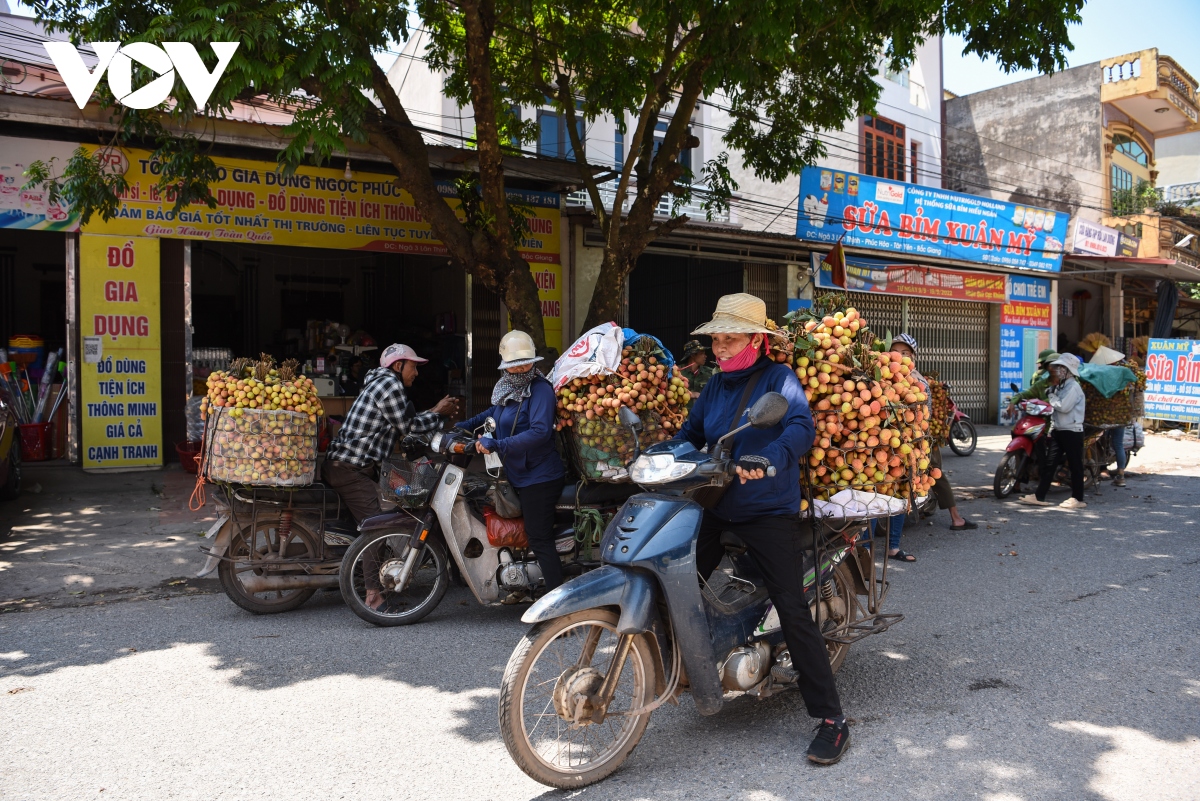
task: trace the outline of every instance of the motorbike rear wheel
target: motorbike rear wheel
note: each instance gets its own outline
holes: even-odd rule
[[[582,698],[588,692],[595,692],[611,664],[618,642],[616,613],[605,609],[590,609],[538,624],[525,635],[512,654],[502,678],[499,706],[500,729],[510,756],[522,771],[538,782],[561,789],[579,788],[598,782],[615,772],[638,744],[648,724],[651,712],[629,717],[619,714],[651,704],[661,669],[647,634],[635,635],[606,716],[599,724],[589,720],[575,724],[558,713],[564,697]]]
[[[968,418],[960,418],[951,422],[948,433],[948,443],[952,451],[959,456],[963,457],[968,456],[976,449],[978,436],[974,425]]]
[[[995,496],[999,499],[1004,499],[1013,493],[1020,484],[1020,477],[1023,469],[1026,456],[1023,452],[1015,451],[1005,454],[995,473],[993,487]]]
[[[269,562],[282,559],[293,560],[316,560],[318,551],[316,537],[306,527],[295,521],[291,522],[291,534],[281,555],[278,527],[279,522],[275,520],[261,520],[253,533],[248,525],[241,535],[234,535],[225,559],[219,563],[218,577],[225,594],[239,607],[256,614],[272,614],[296,609],[314,595],[316,589],[294,589],[251,592],[241,580],[241,576],[251,574],[259,576],[280,575],[297,575],[299,571],[288,572],[273,570]]]
[[[419,561],[402,593],[381,586],[382,605],[376,610],[366,604],[366,573],[368,569],[378,572],[403,559],[411,533],[394,531],[374,531],[360,535],[343,556],[339,581],[343,600],[360,618],[376,626],[387,627],[412,624],[422,619],[436,608],[446,593],[450,582],[449,561],[444,545],[437,538],[429,538]]]

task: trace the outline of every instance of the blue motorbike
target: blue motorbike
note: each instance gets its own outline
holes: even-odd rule
[[[568,790],[598,782],[617,770],[639,742],[654,710],[689,690],[701,715],[716,714],[730,694],[747,694],[762,699],[796,686],[796,677],[776,613],[744,543],[728,532],[721,538],[727,557],[706,581],[697,574],[696,544],[704,509],[698,501],[700,494],[736,481],[728,442],[742,429],[775,427],[787,412],[788,401],[778,393],[766,393],[747,412],[748,422],[723,437],[706,453],[681,439],[658,443],[637,455],[630,467],[631,480],[646,491],[630,497],[605,530],[601,544],[602,566],[544,595],[521,618],[534,625],[514,650],[503,676],[499,707],[500,727],[510,755],[528,776],[546,785]],[[866,520],[843,517],[834,522],[811,515],[805,518],[813,542],[805,554],[804,591],[814,617],[825,636],[832,668],[839,669],[851,644],[903,619],[880,611],[887,588],[885,547],[859,547],[869,535]],[[636,434],[642,425],[633,411],[621,408],[621,422]]]

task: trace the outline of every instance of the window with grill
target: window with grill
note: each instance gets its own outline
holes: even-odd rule
[[[905,160],[905,126],[883,118],[873,117],[865,117],[863,123],[864,133],[863,173],[877,177],[902,181],[906,179]]]
[[[1134,185],[1133,175],[1128,171],[1116,165],[1112,165],[1111,174],[1112,191],[1128,190],[1132,190]]]
[[[1116,152],[1123,154],[1140,165],[1144,166],[1148,166],[1148,155],[1144,148],[1135,140],[1125,135],[1118,134],[1113,136],[1113,144]]]

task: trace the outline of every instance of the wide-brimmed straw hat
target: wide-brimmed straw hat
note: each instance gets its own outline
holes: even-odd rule
[[[1080,360],[1072,354],[1061,354],[1059,358],[1052,362],[1050,366],[1061,366],[1065,368],[1074,376],[1079,377],[1079,372]]]
[[[768,320],[765,301],[748,293],[737,293],[723,296],[719,299],[712,319],[694,330],[691,334],[714,334],[725,333],[760,334],[779,337],[785,336],[780,330],[768,326]]]
[[[1089,364],[1104,365],[1112,365],[1121,361],[1125,358],[1124,354],[1114,349],[1101,345],[1089,360]]]

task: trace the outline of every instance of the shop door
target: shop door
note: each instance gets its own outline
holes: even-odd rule
[[[923,371],[937,373],[940,379],[952,385],[952,396],[959,407],[977,421],[987,420],[990,367],[990,309],[989,304],[915,298],[909,298],[909,331],[921,345],[917,363]]]
[[[768,318],[782,325],[782,317],[786,312],[786,278],[783,273],[784,267],[778,264],[746,263],[744,267],[745,292],[763,300],[766,305]]]
[[[692,338],[691,331],[710,320],[718,299],[723,295],[744,291],[743,265],[738,262],[651,255],[641,257],[629,280],[628,324],[633,330],[655,336],[676,356],[680,356],[684,344]],[[708,344],[707,337],[701,340]]]

